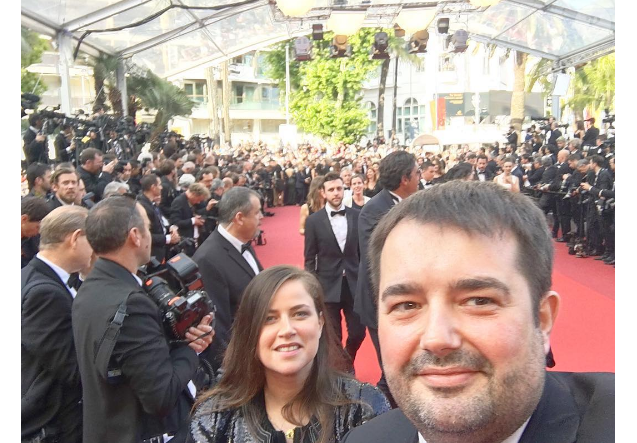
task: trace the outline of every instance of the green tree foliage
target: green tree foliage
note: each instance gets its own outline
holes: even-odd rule
[[[50,43],[46,40],[40,38],[38,34],[25,28],[21,28],[21,91],[24,93],[33,93],[39,95],[46,91],[46,87],[43,83],[38,81],[40,75],[28,72],[26,68],[32,64],[41,62],[43,51],[51,50]]]
[[[565,103],[565,106],[569,106],[579,118],[583,118],[583,110],[590,106],[593,112],[605,109],[613,110],[615,103],[615,54],[613,53],[595,60],[576,70],[572,80],[573,84],[573,97]]]
[[[325,33],[323,42],[314,42],[313,53],[313,60],[305,62],[296,62],[292,59],[290,65],[290,80],[291,84],[290,111],[296,124],[302,131],[320,136],[326,139],[350,143],[358,139],[365,133],[369,123],[367,112],[361,105],[362,85],[367,76],[380,65],[381,60],[369,60],[370,52],[377,29],[363,28],[347,39],[352,48],[352,57],[333,59],[329,57],[329,45],[333,37],[333,32]],[[270,67],[267,72],[268,76],[278,81],[282,89],[285,89],[285,43],[275,46],[266,59]]]

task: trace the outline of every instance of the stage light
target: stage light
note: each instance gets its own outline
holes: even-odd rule
[[[427,30],[423,29],[413,34],[407,46],[408,53],[426,53],[426,50],[429,37],[429,34]]]
[[[461,53],[466,51],[468,47],[467,43],[468,35],[467,30],[460,29],[455,32],[452,36],[451,41],[452,47],[451,52],[457,53]]]
[[[312,45],[310,39],[304,36],[302,36],[295,39],[294,44],[294,55],[296,61],[307,61],[312,59],[312,53],[311,55]]]
[[[321,24],[313,24],[312,27],[312,39],[316,41],[319,40],[323,40],[324,36],[323,29],[323,25]]]
[[[280,10],[287,16],[292,17],[298,17],[303,16],[313,8],[314,4],[314,0],[276,0],[277,5]]]
[[[447,34],[449,29],[449,18],[440,18],[437,23],[437,30],[439,34]]]
[[[332,41],[330,48],[330,58],[350,57],[352,53],[352,47],[347,42],[348,37],[345,35],[335,35]]]
[[[388,34],[385,32],[377,32],[374,37],[374,41],[370,56],[371,59],[389,59],[390,57],[387,52],[389,39],[388,38]]]
[[[413,34],[419,30],[426,29],[433,19],[436,13],[436,9],[409,9],[403,8],[396,18],[395,22],[409,34]]]
[[[401,38],[405,37],[406,33],[404,29],[401,28],[398,24],[394,24],[394,33],[395,37],[400,38]]]

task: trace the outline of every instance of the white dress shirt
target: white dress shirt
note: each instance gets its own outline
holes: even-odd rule
[[[64,283],[68,290],[71,294],[74,299],[78,293],[75,288],[68,286],[68,281],[70,274],[66,271],[60,267],[56,265],[42,256],[41,253],[37,253],[35,256],[49,266],[59,277],[63,283]]]
[[[241,254],[241,250],[243,243],[238,239],[230,234],[222,225],[218,225],[217,229],[220,235],[230,242],[233,247],[238,251],[254,271],[256,276],[260,273],[255,258],[249,250],[247,250]]]
[[[345,216],[336,215],[332,216],[331,213],[333,211],[338,211],[346,209],[343,202],[338,209],[334,209],[328,202],[325,207],[332,229],[342,253],[344,250],[347,237],[347,232],[348,228],[347,221],[347,217]]]
[[[521,427],[517,429],[514,433],[500,443],[518,443],[530,419],[530,417],[526,420]],[[427,443],[426,441],[420,432],[418,434],[419,439],[419,443]]]

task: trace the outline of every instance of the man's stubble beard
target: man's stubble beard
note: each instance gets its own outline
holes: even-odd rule
[[[539,402],[543,390],[545,374],[545,357],[538,330],[538,341],[525,365],[519,365],[503,374],[499,379],[495,379],[492,366],[482,355],[458,351],[439,359],[428,354],[421,354],[400,370],[400,381],[386,372],[387,383],[399,407],[416,427],[428,443],[499,443],[512,434],[530,417]],[[486,385],[472,396],[464,399],[463,404],[436,404],[436,400],[418,398],[411,388],[411,383],[415,377],[412,372],[415,367],[445,367],[459,362],[464,366],[485,371],[479,377],[484,376],[488,378]],[[452,398],[460,390],[452,389],[436,389],[438,398],[442,399]]]

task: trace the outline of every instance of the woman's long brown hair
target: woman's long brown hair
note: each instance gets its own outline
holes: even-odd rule
[[[282,410],[283,418],[298,426],[303,426],[302,418],[315,417],[321,425],[321,434],[320,443],[327,443],[332,437],[334,414],[334,407],[357,402],[348,399],[342,394],[339,378],[350,377],[343,372],[346,367],[342,352],[331,326],[326,311],[322,287],[314,275],[304,270],[288,265],[281,265],[267,269],[254,278],[245,290],[233,324],[233,332],[223,362],[223,374],[218,384],[199,398],[195,407],[210,397],[214,397],[213,411],[240,409],[252,434],[257,436],[265,415],[265,410],[255,405],[254,398],[263,392],[265,384],[265,373],[264,368],[257,355],[258,342],[272,298],[285,282],[298,280],[302,282],[305,288],[313,300],[318,315],[322,314],[325,321],[316,356],[310,373],[302,389]]]

